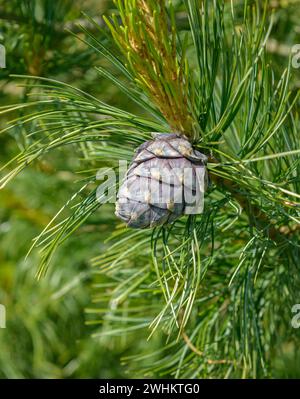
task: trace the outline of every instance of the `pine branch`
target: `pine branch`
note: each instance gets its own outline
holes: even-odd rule
[[[169,30],[164,0],[155,4],[142,1],[129,1],[123,7],[121,2],[117,3],[122,21],[122,26],[114,15],[112,23],[106,19],[116,42],[129,61],[128,66],[141,87],[155,102],[173,130],[182,132],[187,136],[191,135],[192,128],[190,115],[196,112],[186,115],[189,93],[184,83],[189,81],[189,74],[188,70],[184,73],[178,71],[178,63],[176,59],[175,24],[175,18],[172,19],[172,35],[169,39]],[[221,189],[225,189],[231,193],[245,211],[249,219],[250,225],[262,231],[271,239],[279,243],[285,242],[292,230],[281,225],[281,230],[272,224],[267,215],[256,205],[251,203],[249,190],[244,190],[231,180],[212,175],[212,179]],[[171,81],[179,84],[169,91],[163,90],[164,85],[170,85]],[[200,21],[201,15],[190,17],[192,21]],[[198,36],[200,32],[200,26],[197,31]],[[203,57],[199,49],[199,57]],[[177,100],[183,98],[183,103]],[[288,231],[287,237],[283,232]],[[170,14],[174,13],[171,7]],[[185,81],[181,80],[186,75]],[[206,80],[212,80],[208,76]],[[207,70],[206,65],[202,68]],[[152,70],[149,71],[149,64]],[[216,41],[216,46],[220,45]]]
[[[3,133],[22,126],[22,132],[28,141],[23,150],[7,167],[15,166],[0,182],[4,185],[19,172],[43,155],[70,145],[73,157],[75,146],[91,165],[93,176],[98,166],[115,167],[119,159],[131,160],[135,147],[148,140],[152,131],[164,132],[176,130],[188,136],[196,148],[212,156],[208,168],[215,184],[206,192],[206,205],[202,215],[185,217],[171,225],[144,231],[134,231],[119,225],[113,234],[107,250],[94,258],[96,289],[93,305],[89,310],[91,324],[101,324],[94,337],[111,340],[121,336],[136,343],[136,333],[154,336],[159,346],[155,353],[146,354],[144,341],[141,355],[135,357],[138,373],[193,378],[207,376],[246,377],[269,376],[270,350],[284,341],[277,331],[287,331],[290,338],[290,319],[285,307],[298,296],[299,254],[299,236],[289,234],[300,225],[299,204],[299,120],[294,108],[298,100],[289,90],[291,72],[290,64],[280,77],[275,76],[268,61],[265,47],[272,27],[266,28],[267,10],[241,2],[236,5],[231,2],[185,0],[190,26],[186,43],[182,44],[172,11],[164,2],[126,0],[117,2],[121,23],[117,17],[107,20],[122,56],[103,43],[101,34],[90,33],[84,41],[110,64],[108,70],[98,68],[101,77],[107,79],[143,109],[142,117],[107,104],[83,90],[49,79],[42,79],[43,85],[35,83],[30,86],[38,95],[38,100],[0,109],[1,115],[22,110],[23,114],[4,128]],[[34,243],[42,248],[42,271],[47,267],[57,248],[79,228],[98,207],[93,190],[87,197],[72,205],[75,194],[66,205],[71,205],[71,212],[64,219],[47,226]],[[147,356],[150,364],[141,371],[141,361]],[[186,49],[194,69],[187,66]],[[248,219],[242,216],[240,207],[244,209]]]
[[[195,122],[189,106],[191,99],[190,87],[191,83],[188,78],[187,64],[184,49],[179,59],[177,50],[174,8],[170,5],[171,30],[165,6],[165,0],[153,1],[136,0],[125,2],[123,6],[121,2],[116,2],[119,9],[122,22],[121,26],[114,14],[111,21],[105,17],[105,20],[110,29],[117,44],[127,60],[126,66],[133,74],[139,86],[151,99],[165,117],[173,131],[180,132],[193,139],[195,134]]]
[[[250,202],[251,193],[246,191],[241,192],[241,186],[231,180],[223,178],[213,173],[211,175],[212,181],[219,187],[232,195],[246,213],[249,221],[249,225],[260,231],[267,237],[279,244],[284,244],[292,235],[297,233],[300,228],[300,224],[297,224],[292,227],[284,226],[276,227],[271,221],[268,215],[258,206]],[[220,163],[214,158],[210,158],[210,161]]]

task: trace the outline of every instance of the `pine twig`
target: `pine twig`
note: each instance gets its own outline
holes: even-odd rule
[[[126,66],[134,75],[139,86],[151,99],[166,119],[173,131],[180,132],[193,138],[196,125],[189,107],[190,87],[187,70],[187,64],[184,51],[179,59],[176,46],[177,35],[175,25],[175,18],[174,11],[170,8],[172,23],[170,28],[164,0],[152,1],[137,0],[124,3],[122,7],[118,4],[122,22],[120,26],[119,21],[114,14],[111,20],[104,18],[113,35],[115,41],[127,60]]]
[[[197,355],[201,357],[203,357],[205,353],[197,349],[191,341],[190,339],[185,332],[182,332],[182,337],[189,348]],[[215,359],[206,359],[206,361],[207,363],[212,365],[223,364],[233,364],[233,362],[225,359],[213,360]]]
[[[295,227],[291,228],[287,226],[283,226],[278,229],[271,222],[269,218],[258,206],[251,203],[249,199],[250,195],[244,194],[246,195],[241,194],[239,186],[231,180],[222,178],[214,174],[211,174],[211,179],[217,186],[222,188],[232,194],[232,195],[246,213],[249,220],[249,224],[254,227],[263,232],[272,240],[279,244],[281,244],[286,241],[289,236],[300,229],[300,225],[296,225]],[[213,161],[216,162],[215,158]]]

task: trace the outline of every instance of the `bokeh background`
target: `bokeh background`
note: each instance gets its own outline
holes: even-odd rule
[[[117,339],[92,337],[101,327],[89,321],[89,309],[101,294],[105,281],[100,281],[89,260],[104,251],[111,227],[116,222],[110,209],[104,210],[90,218],[58,252],[46,277],[39,281],[35,277],[37,269],[39,253],[35,250],[25,259],[34,237],[38,235],[74,191],[74,186],[81,177],[74,174],[79,162],[84,163],[70,147],[53,153],[26,170],[0,192],[0,303],[7,307],[7,328],[0,330],[0,378],[107,378],[139,376],[138,370],[128,369],[121,359],[138,352],[139,345],[145,344],[138,333]],[[103,0],[0,0],[0,44],[4,44],[7,52],[6,69],[0,69],[0,106],[27,102],[31,89],[19,86],[21,81],[9,76],[12,74],[42,76],[64,81],[80,88],[111,104],[133,111],[134,105],[108,81],[99,77],[93,67],[107,64],[103,58],[69,32],[73,32],[84,39],[84,35],[78,28],[79,22],[89,30],[95,29],[82,12],[94,18],[101,25],[101,14],[111,12],[114,3]],[[270,13],[274,11],[275,21],[268,45],[268,49],[274,70],[279,76],[287,65],[292,46],[300,42],[300,0],[275,0],[270,2]],[[6,133],[7,119],[0,114],[0,166],[2,166],[27,144],[28,135],[22,134],[21,127]],[[300,377],[300,360],[286,348],[277,362],[276,371],[278,377]],[[178,12],[178,24],[183,31],[186,27],[186,16],[181,9],[181,2],[177,0]],[[300,87],[300,69],[294,69],[291,91]],[[157,344],[154,338],[149,344],[154,352]]]

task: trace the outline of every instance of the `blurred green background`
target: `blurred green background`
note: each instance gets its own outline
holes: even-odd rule
[[[91,304],[95,290],[93,283],[95,279],[89,260],[105,249],[105,241],[115,221],[112,211],[94,215],[58,252],[46,277],[40,281],[35,280],[39,253],[35,251],[24,259],[34,237],[38,235],[65,202],[72,194],[80,177],[73,172],[78,166],[79,161],[84,164],[84,155],[76,153],[70,148],[53,153],[24,172],[0,192],[0,303],[6,305],[7,319],[6,329],[0,329],[0,378],[103,378],[128,377],[127,370],[120,359],[138,351],[138,346],[144,344],[137,334],[129,340],[98,340],[91,337],[97,326],[89,325],[86,310]],[[0,44],[4,45],[7,53],[6,68],[0,70],[0,106],[26,101],[31,90],[20,86],[9,74],[44,76],[64,81],[81,88],[110,103],[132,111],[134,106],[106,80],[100,79],[94,69],[96,65],[105,65],[105,60],[68,32],[65,27],[83,37],[76,24],[81,22],[88,29],[93,29],[81,12],[85,12],[101,23],[101,15],[110,11],[113,7],[112,2],[103,0],[56,0],[14,0],[8,1],[0,0]],[[300,1],[277,0],[269,3],[275,14],[275,22],[268,46],[274,69],[279,76],[286,66],[293,45],[300,42]],[[0,134],[0,161],[2,166],[29,142],[17,127],[13,132]],[[300,359],[284,355],[277,362],[277,376],[282,377],[300,377]],[[300,71],[294,70],[291,90],[300,87]],[[185,30],[186,17],[181,10],[178,14],[179,22]],[[0,130],[5,129],[7,121],[0,113]],[[154,349],[157,343],[154,339],[150,344]],[[138,376],[131,370],[129,377]]]

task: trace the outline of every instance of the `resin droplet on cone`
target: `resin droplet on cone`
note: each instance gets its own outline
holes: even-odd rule
[[[119,190],[116,208],[116,215],[124,221],[131,227],[138,228],[147,228],[170,223],[185,214],[194,214],[201,213],[203,209],[204,195],[207,180],[206,163],[207,157],[193,148],[188,140],[177,134],[156,134],[153,140],[143,143],[137,150],[124,180]]]

